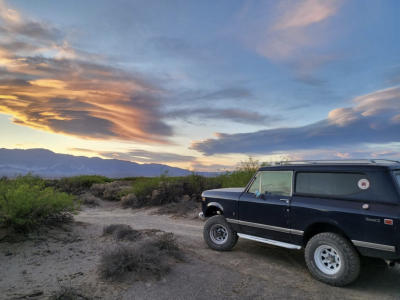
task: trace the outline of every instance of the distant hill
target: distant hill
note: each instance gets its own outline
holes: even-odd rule
[[[30,149],[26,150],[16,149],[8,149],[0,148],[0,176],[14,177],[17,174],[26,174],[31,171],[36,175],[47,178],[56,178],[79,175],[101,175],[113,178],[145,176],[150,177],[160,175],[163,171],[168,171],[175,176],[184,176],[190,174],[192,171],[160,164],[139,164],[132,162],[114,159],[88,158],[88,157],[59,154],[53,152],[45,149]],[[205,176],[209,173],[203,173]]]

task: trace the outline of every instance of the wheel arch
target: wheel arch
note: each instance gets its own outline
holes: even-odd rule
[[[210,217],[216,215],[223,215],[223,213],[224,209],[223,209],[222,205],[216,202],[211,202],[207,204],[207,207],[205,213],[205,217]]]
[[[307,228],[304,232],[303,237],[303,244],[306,245],[311,238],[317,234],[326,232],[330,232],[339,234],[344,237],[350,240],[349,236],[345,233],[345,231],[338,226],[338,224],[325,221],[321,222],[317,222],[310,225]]]

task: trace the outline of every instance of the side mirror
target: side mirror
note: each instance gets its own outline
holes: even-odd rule
[[[265,201],[266,198],[264,194],[261,194],[258,190],[254,193],[254,197],[264,199]]]

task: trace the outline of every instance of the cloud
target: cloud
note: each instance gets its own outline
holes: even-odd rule
[[[272,28],[274,30],[280,30],[297,27],[305,27],[322,21],[326,19],[335,14],[341,1],[335,0],[306,0],[304,1],[285,1],[281,2],[281,9],[285,11],[284,15],[276,23]]]
[[[242,100],[246,98],[250,98],[253,96],[251,92],[247,89],[246,88],[230,87],[232,88],[227,88],[208,93],[197,98],[195,99],[208,100],[212,100],[227,99],[231,100],[234,99],[238,99]]]
[[[284,153],[315,149],[336,150],[340,152],[347,148],[362,148],[365,144],[377,145],[400,142],[400,123],[396,122],[400,111],[400,85],[388,89],[382,90],[356,98],[352,101],[356,104],[353,108],[339,108],[331,111],[326,119],[309,125],[293,128],[280,128],[249,133],[233,134],[217,133],[217,139],[209,139],[202,141],[194,141],[190,147],[207,155],[219,153],[254,153],[265,154]]]
[[[191,164],[191,169],[197,172],[218,172],[228,170],[234,170],[235,168],[236,167],[231,165],[213,164],[204,164],[199,162],[195,162]]]
[[[162,96],[168,94],[160,85],[158,80],[141,72],[128,71],[112,66],[110,62],[102,60],[87,60],[97,55],[77,51],[69,45],[66,35],[63,31],[41,21],[29,19],[0,1],[0,113],[13,115],[13,123],[45,131],[69,135],[87,139],[110,139],[158,143],[169,143],[168,138],[173,135],[172,127],[165,123],[160,109]]]
[[[84,152],[96,153],[102,156],[102,157],[123,160],[138,162],[149,163],[159,163],[182,162],[190,162],[196,159],[194,156],[181,155],[173,153],[165,152],[154,152],[145,150],[135,149],[131,149],[127,151],[123,152],[102,151],[98,151],[79,148],[71,148],[67,150],[73,151]]]
[[[256,112],[240,109],[222,109],[214,108],[210,109],[202,108],[195,108],[191,109],[181,109],[177,110],[167,113],[168,118],[192,119],[190,118],[196,117],[202,119],[214,119],[234,122],[238,123],[260,125],[267,124],[275,121],[280,120],[280,118],[267,115],[262,115]]]
[[[285,0],[277,2],[255,2],[246,5],[246,9],[239,14],[235,23],[229,31],[235,36],[239,36],[243,43],[257,53],[273,62],[281,64],[289,68],[295,73],[295,78],[299,81],[311,85],[321,85],[323,81],[313,78],[313,74],[321,65],[339,58],[335,55],[320,52],[331,42],[333,37],[329,27],[332,17],[337,14],[344,1],[340,0]]]

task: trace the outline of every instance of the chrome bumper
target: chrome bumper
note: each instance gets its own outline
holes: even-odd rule
[[[205,217],[203,212],[200,212],[199,214],[199,218],[203,220],[204,220],[207,218]]]

